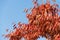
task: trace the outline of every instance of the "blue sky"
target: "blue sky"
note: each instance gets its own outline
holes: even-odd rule
[[[33,7],[32,1],[30,0],[0,0],[0,40],[9,40],[3,37],[2,38],[2,34],[6,34],[6,29],[9,28],[7,29],[12,29],[12,27],[13,23],[17,23],[20,22],[24,23],[28,23],[28,21],[26,17],[26,15],[24,11],[24,8],[28,8],[28,9],[32,7]],[[43,38],[44,39],[41,38],[37,40],[46,40]],[[58,0],[57,1],[57,3],[60,4],[60,1]],[[39,3],[41,3],[41,0],[39,0]]]

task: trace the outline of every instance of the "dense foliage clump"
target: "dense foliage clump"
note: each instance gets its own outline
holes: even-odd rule
[[[47,0],[48,1],[44,4],[38,5],[37,0],[35,0],[34,2],[33,0],[34,6],[29,14],[26,14],[26,15],[28,19],[28,24],[23,24],[19,22],[17,28],[14,24],[14,31],[13,31],[5,36],[9,38],[9,40],[21,40],[21,38],[24,38],[26,40],[36,40],[41,36],[47,38],[49,40],[60,40],[60,16],[58,15],[59,9],[57,4],[52,4]],[[26,9],[25,11],[27,12],[29,10]],[[52,0],[54,1],[56,0]]]

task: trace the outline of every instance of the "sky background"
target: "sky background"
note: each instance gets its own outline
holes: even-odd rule
[[[28,9],[32,7],[33,7],[33,5],[32,0],[0,0],[0,40],[9,40],[5,38],[1,35],[8,33],[6,31],[6,29],[10,29],[11,30],[14,22],[15,23],[17,24],[18,22],[27,23],[28,23],[28,21],[26,17],[26,13],[24,11],[25,8],[29,8]],[[60,0],[57,0],[56,3],[60,5]],[[38,40],[45,40],[45,38],[38,38]],[[40,5],[41,4],[41,0],[39,0]],[[52,2],[51,1],[51,3],[52,3]]]

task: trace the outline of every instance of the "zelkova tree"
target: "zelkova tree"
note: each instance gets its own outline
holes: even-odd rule
[[[28,14],[26,14],[26,15],[28,19],[28,23],[26,24],[20,23],[19,21],[18,26],[15,26],[14,24],[14,30],[12,30],[12,32],[8,34],[7,33],[5,37],[9,38],[9,40],[21,40],[23,38],[26,40],[37,40],[40,36],[44,37],[49,40],[60,40],[60,16],[57,14],[60,12],[59,5],[55,3],[53,4],[51,4],[49,0],[45,0],[48,1],[44,4],[43,2],[40,6],[37,1],[38,0],[33,0],[34,6],[31,10],[32,11]],[[25,9],[25,12],[28,12],[28,9]],[[55,2],[57,0],[51,0]],[[42,0],[42,1],[43,1],[44,0]]]

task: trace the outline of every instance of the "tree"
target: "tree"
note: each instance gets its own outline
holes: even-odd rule
[[[10,33],[5,35],[5,37],[9,38],[9,40],[21,40],[21,38],[24,38],[26,40],[37,40],[37,38],[39,38],[41,36],[47,38],[49,40],[60,40],[60,16],[58,15],[59,9],[58,4],[51,4],[50,1],[47,1],[44,5],[43,3],[40,5],[39,6],[37,0],[33,0],[34,6],[29,14],[26,14],[27,17],[29,22],[27,23],[29,24],[23,24],[19,22],[17,27],[15,23],[14,28],[14,30]],[[25,9],[25,12],[28,12],[28,9]],[[52,0],[54,1],[56,0]]]

